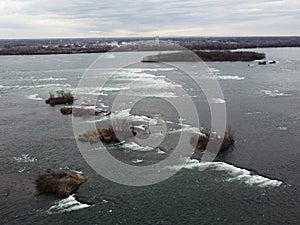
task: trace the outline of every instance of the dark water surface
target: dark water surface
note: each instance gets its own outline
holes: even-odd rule
[[[269,60],[277,60],[277,64],[260,66],[255,62],[212,62],[207,64],[217,78],[222,88],[227,106],[228,125],[232,127],[237,141],[233,150],[225,158],[226,163],[211,163],[206,171],[200,172],[198,163],[183,158],[183,165],[187,162],[186,166],[174,176],[160,183],[144,187],[133,187],[121,185],[110,181],[97,174],[82,157],[74,138],[72,117],[63,115],[59,112],[60,106],[51,107],[45,104],[49,91],[61,89],[74,90],[85,70],[100,54],[57,55],[41,56],[0,56],[0,149],[0,168],[1,172],[0,193],[0,224],[157,224],[298,224],[300,220],[300,174],[298,170],[300,163],[300,92],[300,48],[295,48],[261,49],[266,54]],[[185,87],[191,85],[190,81],[171,68],[162,68],[150,69],[146,63],[143,70],[134,67],[122,73],[102,90],[81,90],[98,94],[100,105],[103,109],[110,107],[115,95],[124,88],[120,82],[138,79],[137,87],[145,90],[142,94],[178,98],[172,91],[176,86],[175,81]],[[82,171],[88,178],[87,182],[80,187],[77,194],[79,202],[72,196],[61,201],[54,196],[35,196],[34,180],[39,173],[49,168]],[[119,146],[112,146],[110,150],[118,159],[131,164],[146,165],[165,156],[155,148],[146,153],[147,147],[132,142]],[[150,101],[140,107],[139,112],[145,114],[132,116],[132,120],[148,122],[156,118],[145,117],[148,111],[166,110],[167,106],[158,101]],[[207,102],[202,102],[201,94],[191,88],[187,92],[195,97],[198,104],[202,126],[209,126],[209,112]],[[129,114],[125,104],[123,112],[112,112],[112,117]],[[169,120],[176,126],[180,123],[170,116]],[[184,126],[186,133],[195,128],[188,126]],[[105,124],[105,119],[98,118],[100,122]],[[83,118],[81,122],[89,122]],[[171,138],[169,144],[174,144]],[[249,173],[255,170],[257,174]]]

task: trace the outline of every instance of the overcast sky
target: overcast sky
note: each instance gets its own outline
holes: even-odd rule
[[[300,0],[294,0],[183,0],[72,0],[0,0],[0,38],[32,38],[65,37],[114,37],[168,36],[234,36],[257,35],[300,35]]]

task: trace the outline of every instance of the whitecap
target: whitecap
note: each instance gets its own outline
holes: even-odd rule
[[[138,164],[143,162],[143,159],[136,159],[132,161],[134,164]]]
[[[228,76],[223,75],[221,76],[222,75],[216,77],[218,78],[216,79],[221,80],[243,80],[246,78],[244,77],[236,76],[232,76],[228,75]]]
[[[36,158],[31,156],[28,154],[23,154],[19,157],[14,157],[12,158],[18,162],[28,163],[32,162],[36,162],[37,160]]]
[[[66,212],[69,212],[82,209],[91,207],[91,205],[85,204],[79,202],[75,199],[74,195],[71,195],[66,198],[59,201],[53,206],[50,207],[47,211],[48,214],[54,214]]]
[[[258,93],[260,93],[266,96],[267,97],[286,97],[290,96],[290,94],[282,92],[278,90],[262,90]]]
[[[158,147],[156,153],[161,155],[167,153],[163,151],[159,148]]]
[[[223,103],[223,104],[227,102],[223,99],[219,98],[211,98],[213,99],[209,99],[210,104],[211,103],[215,103],[219,104]]]
[[[130,143],[126,143],[122,145],[125,148],[132,149],[130,150],[137,151],[145,152],[148,151],[152,151],[153,149],[152,147],[146,146],[142,146],[134,142],[128,142]]]
[[[282,127],[278,127],[279,130],[283,131],[287,131],[289,129],[286,127],[280,126]]]
[[[186,158],[183,164],[181,165],[177,165],[168,167],[165,169],[179,170],[183,168],[188,169],[196,169],[194,168],[203,169],[207,168],[209,169],[218,171],[222,171],[226,172],[228,177],[224,179],[226,180],[224,181],[231,182],[238,182],[246,184],[246,185],[262,187],[276,187],[280,186],[284,183],[283,182],[278,180],[272,179],[256,174],[252,174],[249,170],[237,167],[233,165],[223,162],[199,162],[198,160]]]
[[[51,77],[47,78],[33,78],[30,80],[35,81],[65,81],[68,79],[66,78],[56,78]]]
[[[200,129],[196,127],[192,127],[191,125],[183,124],[182,127],[183,128],[171,130],[167,133],[172,134],[173,134],[185,132],[193,134],[204,135],[200,130]]]
[[[37,97],[40,95],[36,94],[33,94],[28,96],[25,98],[32,100],[36,100],[40,101],[41,100],[45,100],[43,98]]]

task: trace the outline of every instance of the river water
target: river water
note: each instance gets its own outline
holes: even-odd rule
[[[276,64],[260,65],[256,62],[207,62],[209,72],[218,80],[224,95],[224,99],[208,99],[216,104],[227,104],[227,124],[234,132],[236,142],[232,151],[225,155],[221,162],[200,163],[185,156],[181,158],[181,164],[173,165],[165,170],[175,170],[176,174],[168,179],[153,185],[138,187],[128,186],[111,181],[98,174],[84,159],[74,137],[72,116],[61,115],[59,106],[52,107],[44,103],[51,91],[62,89],[96,96],[98,108],[113,111],[109,117],[85,118],[76,119],[85,124],[96,121],[98,127],[107,126],[108,120],[115,117],[128,118],[140,126],[149,123],[157,124],[157,114],[165,114],[169,133],[198,131],[189,123],[188,118],[180,118],[162,98],[181,99],[175,89],[182,86],[197,105],[201,126],[209,127],[211,117],[207,101],[203,100],[203,93],[196,90],[189,78],[181,75],[180,71],[168,65],[150,64],[133,65],[119,72],[101,89],[75,89],[86,70],[101,54],[52,55],[36,56],[0,56],[0,128],[1,132],[0,141],[1,152],[0,163],[1,176],[0,193],[0,224],[168,224],[297,224],[300,220],[300,195],[299,191],[300,175],[298,168],[300,161],[299,147],[300,143],[300,78],[300,48],[295,48],[254,49],[265,52],[268,60],[276,60]],[[52,195],[35,195],[34,181],[38,174],[48,169],[58,169],[81,171],[88,179],[74,195],[62,200]],[[108,146],[109,152],[119,160],[132,165],[141,166],[149,165],[167,157],[169,148],[176,146],[176,138],[168,138],[160,148],[145,146],[132,141],[119,145]],[[133,94],[146,98],[134,110],[127,108]],[[113,102],[121,90],[124,98],[118,111],[112,108]],[[102,152],[99,146],[86,143],[79,147]],[[126,84],[135,80],[133,90],[127,90]],[[89,100],[79,99],[80,104],[89,105]],[[106,79],[110,72],[106,71],[101,78]],[[208,167],[203,171],[198,170],[203,166]]]

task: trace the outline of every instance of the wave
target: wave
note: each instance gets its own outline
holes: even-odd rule
[[[35,157],[31,156],[28,154],[23,154],[19,157],[14,157],[12,158],[18,162],[28,163],[32,162],[36,162],[37,160]]]
[[[193,134],[204,135],[200,130],[200,129],[196,127],[191,127],[193,126],[183,124],[182,127],[183,128],[178,129],[174,129],[169,131],[168,133],[171,134],[173,134],[185,132]]]
[[[220,70],[215,68],[209,68],[209,71],[214,72],[220,72]]]
[[[123,70],[125,70],[132,71],[137,73],[150,72],[168,71],[174,71],[178,69],[176,68],[127,68]]]
[[[126,143],[122,145],[122,147],[130,149],[134,151],[140,151],[142,152],[151,151],[155,150],[151,147],[147,146],[142,146],[134,142],[128,142],[130,143]]]
[[[228,76],[223,75],[221,76],[217,76],[217,79],[220,80],[244,80],[245,78],[246,77],[232,76],[228,75]]]
[[[32,77],[31,79],[30,77],[30,80],[35,81],[65,81],[68,79],[66,78],[56,78],[52,77],[44,78],[36,78]]]
[[[219,98],[213,98],[208,100],[210,101],[208,102],[213,103],[220,103],[218,104],[222,103],[226,103],[227,102],[223,99]]]
[[[0,85],[0,89],[4,89],[5,90],[10,89],[14,89],[18,90],[23,89],[31,89],[42,88],[59,87],[71,87],[71,84],[60,84],[56,83],[58,84],[51,84],[35,85],[16,85],[10,86]]]
[[[74,195],[71,195],[66,198],[59,201],[53,206],[50,207],[47,211],[48,214],[54,214],[66,212],[69,212],[82,209],[91,207],[92,205],[80,203],[75,199]]]
[[[185,161],[182,165],[178,165],[165,168],[168,169],[179,170],[183,168],[188,169],[203,169],[207,168],[211,170],[227,172],[227,179],[226,177],[224,181],[229,182],[238,182],[243,183],[250,186],[267,187],[277,187],[282,186],[283,182],[278,180],[272,179],[256,174],[254,174],[250,171],[246,169],[240,168],[230,164],[223,162],[200,162],[197,160],[193,160],[188,158]]]

